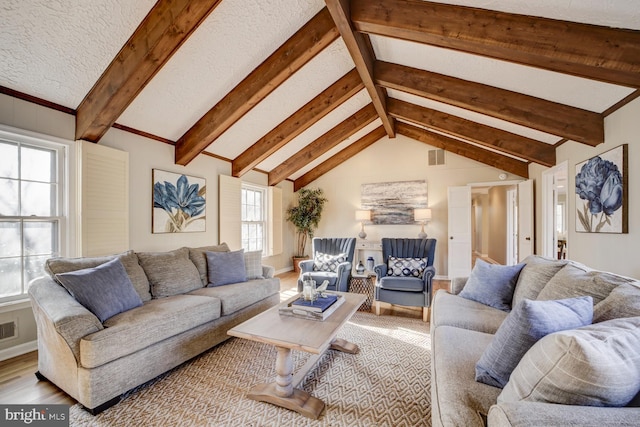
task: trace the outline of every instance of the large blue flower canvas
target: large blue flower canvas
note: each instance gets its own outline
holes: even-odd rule
[[[576,165],[575,187],[576,191],[576,231],[580,232],[601,233],[628,233],[628,192],[627,143]]]
[[[206,231],[206,179],[154,169],[153,174],[153,200],[152,233],[201,232]]]

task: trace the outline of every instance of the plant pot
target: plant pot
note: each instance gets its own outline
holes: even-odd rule
[[[292,256],[292,260],[295,274],[296,273],[299,274],[300,272],[299,262],[303,260],[309,259],[309,256],[297,257],[299,256]]]

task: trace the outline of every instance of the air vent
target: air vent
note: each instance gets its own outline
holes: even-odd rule
[[[441,149],[436,149],[432,150],[428,150],[428,164],[429,166],[440,165],[444,165],[445,161],[445,150]]]
[[[5,323],[0,324],[0,340],[2,340],[12,338],[16,336],[16,322],[12,321],[11,322]]]

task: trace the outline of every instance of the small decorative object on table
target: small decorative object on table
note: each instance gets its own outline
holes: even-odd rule
[[[292,316],[322,321],[329,317],[338,307],[344,303],[344,298],[343,296],[331,293],[326,293],[322,294],[318,294],[316,299],[313,301],[306,300],[302,296],[278,310],[281,315]]]
[[[369,271],[373,271],[374,267],[374,258],[370,256],[369,256],[367,260],[367,268],[365,268]]]
[[[360,260],[356,268],[356,273],[359,274],[363,274],[365,272],[365,268],[361,261]]]
[[[312,302],[316,300],[318,294],[316,288],[316,282],[309,277],[305,277],[303,280],[303,293],[302,293],[304,301],[310,301]]]

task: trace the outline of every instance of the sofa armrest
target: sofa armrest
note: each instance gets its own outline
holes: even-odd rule
[[[566,405],[534,402],[503,402],[492,406],[489,410],[487,426],[492,427],[527,426],[570,426],[630,426],[637,425],[640,418],[640,407],[597,407]]]
[[[455,277],[451,279],[451,280],[449,292],[452,294],[456,295],[460,293],[466,284],[468,277]]]
[[[48,277],[40,277],[32,281],[29,287],[29,294],[38,330],[38,340],[47,341],[48,336],[45,331],[54,331],[62,337],[69,347],[79,362],[80,338],[105,328],[96,316],[73,298],[64,288]]]
[[[275,267],[272,266],[262,265],[262,274],[264,278],[273,278],[275,274]]]
[[[379,264],[374,266],[374,271],[376,275],[376,279],[378,282],[381,278],[386,276],[387,274],[388,269],[386,264]]]
[[[352,266],[351,262],[346,261],[338,264],[336,272],[337,274],[336,286],[336,290],[342,292],[347,292],[349,287],[349,279],[351,272]]]

